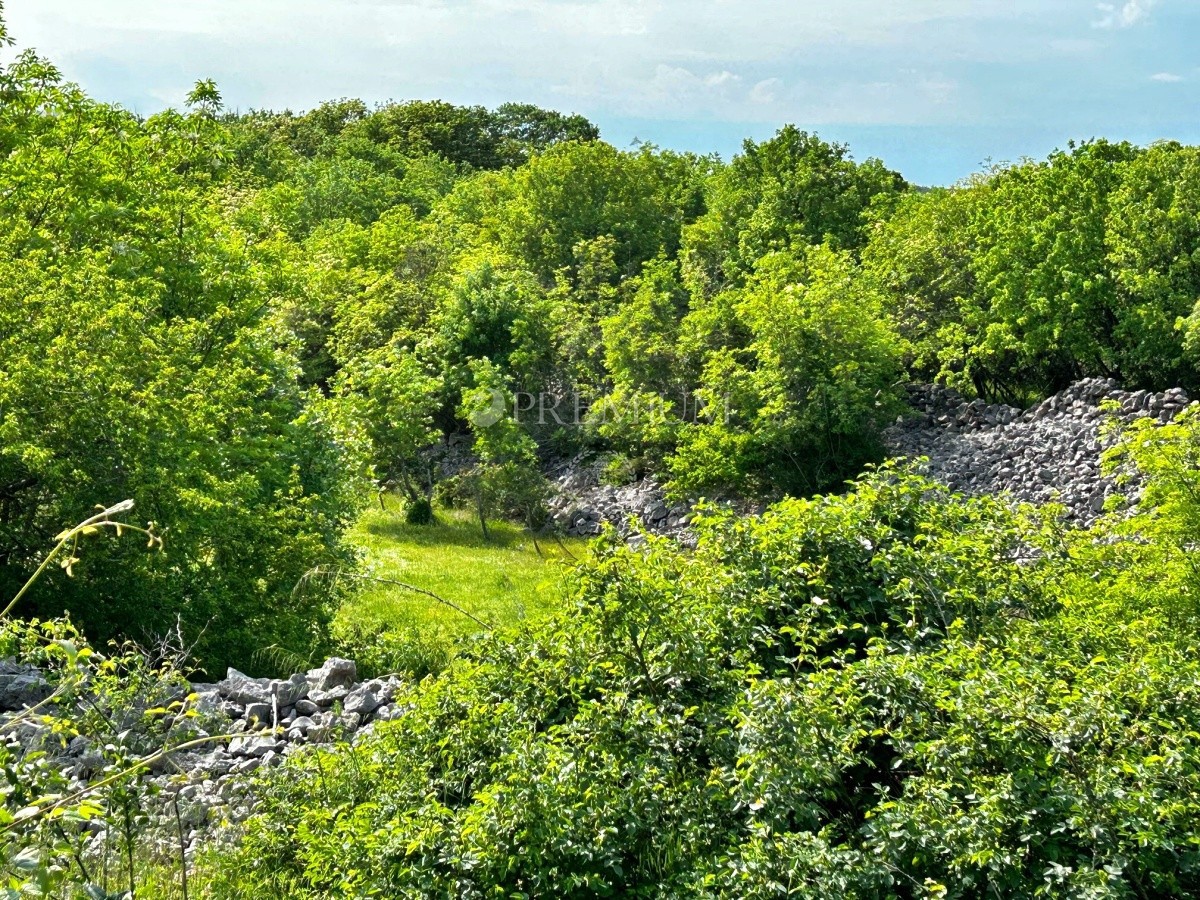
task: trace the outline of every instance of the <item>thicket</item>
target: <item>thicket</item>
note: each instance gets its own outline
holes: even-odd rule
[[[767,141],[750,143],[730,162],[643,145],[622,151],[602,142],[587,120],[515,103],[492,110],[433,102],[329,102],[309,112],[226,112],[214,84],[199,84],[184,109],[143,118],[90,99],[46,62],[27,52],[0,69],[0,588],[20,584],[47,538],[95,504],[131,495],[169,537],[167,555],[146,559],[115,543],[89,559],[72,582],[47,582],[30,601],[31,613],[70,611],[90,635],[151,637],[181,622],[205,666],[248,665],[264,645],[307,656],[320,641],[336,596],[293,590],[307,571],[354,565],[341,535],[372,483],[406,498],[416,520],[427,519],[442,471],[429,452],[452,433],[475,434],[482,466],[442,491],[489,515],[540,523],[538,463],[583,450],[615,454],[621,471],[659,474],[677,496],[801,496],[836,488],[881,456],[880,429],[902,412],[900,385],[911,379],[939,379],[989,399],[1034,400],[1081,376],[1106,375],[1141,388],[1195,387],[1199,168],[1196,148],[1085,142],[1048,158],[996,167],[952,188],[918,192],[882,165],[789,126]],[[496,459],[466,413],[479,392],[503,394],[516,422]]]
[[[844,496],[785,501],[754,521],[716,513],[700,522],[695,552],[655,539],[643,551],[607,544],[579,571],[563,614],[543,627],[483,639],[439,678],[415,685],[397,703],[404,713],[352,747],[313,751],[261,789],[261,808],[237,849],[208,860],[215,896],[664,897],[1128,898],[1189,897],[1200,891],[1198,701],[1195,494],[1179,489],[1195,475],[1156,461],[1196,458],[1200,432],[1194,415],[1186,423],[1137,435],[1125,451],[1151,475],[1153,506],[1127,524],[1089,533],[1064,531],[1050,510],[1013,509],[997,499],[964,500],[898,469],[871,474]]]

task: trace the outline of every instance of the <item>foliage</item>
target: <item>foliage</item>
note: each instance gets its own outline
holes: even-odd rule
[[[273,784],[241,847],[221,865],[230,874],[276,860],[281,897],[328,893],[683,897],[880,896],[1185,897],[1200,884],[1200,859],[1191,836],[1200,763],[1188,733],[1196,727],[1195,610],[1157,549],[1143,542],[1072,540],[1048,516],[1014,511],[998,500],[963,501],[898,471],[886,471],[860,482],[852,495],[782,503],[760,520],[708,517],[694,554],[654,540],[644,552],[607,546],[577,574],[573,605],[545,626],[489,639],[409,694],[407,712],[354,747],[294,759],[295,772]],[[217,896],[250,896],[252,884],[227,876]],[[353,859],[335,857],[336,847],[355,847]]]
[[[712,490],[728,484],[750,493],[776,489],[800,495],[825,489],[854,474],[880,453],[876,444],[879,427],[896,413],[895,387],[900,369],[900,344],[883,317],[881,300],[860,280],[851,258],[828,247],[815,247],[797,254],[780,252],[764,257],[745,287],[713,301],[728,306],[747,342],[708,351],[704,358],[700,398],[706,405],[694,421],[683,428],[677,452],[667,462],[678,490]]]
[[[27,53],[0,74],[7,101],[0,105],[0,183],[15,187],[0,193],[0,359],[0,587],[10,592],[24,579],[47,538],[102,497],[129,496],[169,537],[168,553],[148,559],[116,543],[103,547],[80,564],[76,581],[45,580],[35,588],[28,611],[51,616],[68,609],[94,639],[123,635],[151,641],[181,621],[203,664],[218,672],[227,662],[244,662],[262,641],[307,646],[328,614],[329,597],[297,604],[291,589],[311,566],[348,557],[339,535],[355,505],[346,454],[324,404],[304,392],[271,305],[286,285],[271,244],[256,244],[223,222],[211,190],[224,164],[223,133],[212,112],[219,95],[201,84],[189,114],[168,111],[143,122],[123,111],[91,102],[38,58]]]
[[[1096,140],[1052,154],[1045,162],[1028,161],[991,171],[952,190],[909,197],[896,208],[879,210],[863,255],[865,273],[885,293],[887,305],[907,340],[917,374],[935,376],[988,397],[1018,401],[1047,395],[1084,376],[1116,377],[1132,386],[1160,389],[1195,386],[1195,363],[1189,334],[1196,293],[1193,263],[1195,216],[1188,186],[1195,177],[1194,149],[1165,142],[1147,149]]]
[[[433,492],[433,464],[423,453],[437,440],[432,421],[440,406],[439,380],[425,373],[423,365],[410,351],[395,347],[388,347],[359,357],[340,373],[339,386],[346,401],[370,442],[374,480],[383,489],[392,485],[402,490],[412,504],[426,503]]]
[[[476,459],[472,467],[457,477],[458,485],[472,499],[485,540],[488,536],[488,520],[505,514],[518,516],[529,528],[540,526],[543,506],[550,490],[538,466],[535,443],[516,419],[512,397],[498,368],[486,359],[471,362],[474,387],[464,392],[460,415],[469,422],[474,436],[473,451]]]
[[[289,153],[306,160],[358,155],[375,161],[381,169],[404,165],[406,161],[435,157],[459,169],[493,169],[520,165],[533,155],[560,143],[595,141],[599,130],[581,115],[566,115],[527,104],[507,103],[492,111],[479,107],[462,107],[442,101],[388,102],[372,110],[359,100],[342,99],[325,103],[306,113],[259,111],[228,118],[242,148],[240,163],[249,170],[278,180],[281,172],[262,162],[286,160]]]
[[[151,549],[161,549],[162,539],[151,531],[126,524],[120,518],[133,507],[128,501],[100,512],[61,534],[41,565],[0,615],[0,656],[5,662],[5,689],[23,698],[25,706],[0,718],[0,887],[7,896],[60,896],[72,888],[89,897],[107,897],[116,883],[135,893],[142,857],[150,850],[146,825],[161,788],[148,777],[174,751],[198,748],[215,739],[207,729],[220,729],[224,721],[213,711],[200,711],[182,673],[186,650],[165,641],[151,655],[131,643],[113,644],[108,655],[97,652],[68,620],[13,620],[8,614],[55,561],[68,573],[81,561],[82,548],[104,532],[145,536]],[[187,880],[187,862],[182,861],[180,875]]]
[[[840,249],[855,249],[863,243],[863,214],[882,195],[899,193],[906,186],[902,178],[875,160],[854,164],[845,145],[830,144],[789,124],[768,142],[745,141],[742,154],[710,181],[707,213],[688,229],[684,252],[694,292],[710,294],[729,284],[736,286],[752,272],[758,259],[771,252],[828,242]]]

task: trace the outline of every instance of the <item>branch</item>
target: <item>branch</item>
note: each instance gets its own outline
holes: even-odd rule
[[[394,586],[429,598],[452,609],[475,622],[485,629],[494,630],[495,626],[485,621],[453,602],[425,589],[397,580],[362,574],[342,571],[333,571],[317,568],[306,575],[302,582],[311,576],[324,575],[336,578],[340,576],[362,581],[367,581]]]
[[[113,528],[119,537],[125,529],[146,535],[149,539],[149,548],[162,547],[162,538],[153,532],[153,524],[148,528],[141,528],[117,521],[112,517],[132,510],[134,505],[133,500],[125,500],[96,514],[57,536],[57,543],[44,559],[37,569],[0,613],[0,620],[6,618],[13,609],[64,548],[71,542],[73,551],[77,546],[79,537],[92,534],[104,528]],[[65,566],[70,576],[70,565],[75,559],[69,558]]]

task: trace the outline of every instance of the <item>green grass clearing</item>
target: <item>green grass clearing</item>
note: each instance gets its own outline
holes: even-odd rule
[[[528,531],[506,523],[489,523],[490,539],[484,540],[477,521],[468,511],[437,509],[437,523],[429,526],[407,525],[397,502],[392,499],[387,510],[368,509],[351,533],[352,540],[366,551],[367,573],[378,578],[403,582],[434,593],[496,628],[544,617],[559,606],[564,572],[586,552],[586,542],[575,538],[564,542],[566,549],[553,540],[540,540],[541,557]],[[421,675],[441,668],[452,653],[455,639],[480,631],[480,624],[436,600],[394,585],[364,582],[359,592],[338,611],[332,632],[344,652],[352,655],[369,675],[398,669]]]

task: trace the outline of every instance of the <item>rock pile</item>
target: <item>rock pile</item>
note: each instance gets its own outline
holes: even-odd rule
[[[972,495],[1007,492],[1020,501],[1036,503],[1057,502],[1065,506],[1069,520],[1087,525],[1101,513],[1108,497],[1119,489],[1112,480],[1101,475],[1100,459],[1105,440],[1101,425],[1114,416],[1125,423],[1144,416],[1167,422],[1190,404],[1185,391],[1174,389],[1161,393],[1123,391],[1115,380],[1091,379],[1080,382],[1026,410],[965,400],[955,391],[926,384],[909,388],[909,402],[918,415],[900,420],[885,435],[890,450],[896,457],[928,457],[927,474],[954,489]],[[1100,409],[1105,400],[1119,405],[1115,414]]]
[[[301,745],[353,738],[355,734],[393,716],[392,702],[402,683],[395,677],[358,682],[355,662],[332,657],[320,667],[284,680],[251,678],[232,668],[220,683],[192,685],[197,711],[217,714],[218,723],[228,724],[224,733],[235,735],[228,743],[220,743],[203,752],[179,755],[162,766],[185,776],[164,784],[168,793],[178,792],[193,830],[200,829],[217,815],[229,821],[239,822],[252,812],[237,789],[237,777],[278,763]]]
[[[274,763],[290,743],[320,742],[335,733],[351,733],[373,721],[391,719],[392,711],[390,704],[401,684],[395,677],[358,683],[355,662],[333,657],[321,667],[285,680],[254,679],[232,668],[225,679],[215,685],[193,684],[197,709],[218,712],[231,722],[229,733],[237,735],[227,747],[215,749],[210,755],[218,767],[243,772]]]
[[[598,535],[606,524],[612,525],[622,534],[635,540],[638,531],[684,538],[692,517],[692,505],[685,503],[673,503],[667,500],[660,484],[652,476],[628,485],[617,486],[601,484],[597,467],[584,465],[574,461],[565,467],[565,471],[552,478],[554,492],[548,507],[552,523],[568,535],[586,537]],[[631,520],[637,527],[631,527]]]
[[[305,744],[350,740],[370,729],[375,721],[386,721],[394,715],[393,701],[402,684],[396,677],[358,682],[355,662],[334,657],[316,669],[284,679],[257,679],[230,668],[225,679],[215,684],[193,684],[187,707],[198,714],[178,731],[173,743],[213,736],[213,742],[190,751],[174,753],[155,762],[150,770],[158,798],[148,811],[164,846],[177,846],[178,837],[173,800],[177,800],[186,840],[190,847],[217,822],[242,822],[253,810],[252,783],[246,776],[257,770],[272,767]],[[63,750],[47,726],[24,720],[16,727],[16,738],[25,748],[49,751],[81,786],[99,773],[108,762],[88,738],[76,736]],[[36,669],[0,660],[0,722],[49,697],[53,688]]]

